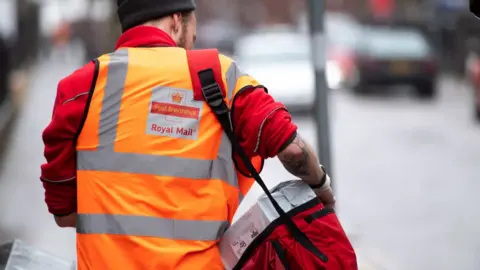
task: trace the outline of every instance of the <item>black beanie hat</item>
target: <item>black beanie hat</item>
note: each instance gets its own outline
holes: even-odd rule
[[[179,12],[186,12],[195,10],[196,6],[195,5],[194,0],[117,0],[118,12],[119,19],[122,27],[122,31],[124,32],[133,27],[154,19],[156,19]]]

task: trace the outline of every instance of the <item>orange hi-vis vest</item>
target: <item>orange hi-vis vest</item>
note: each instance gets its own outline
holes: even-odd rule
[[[211,270],[224,269],[217,246],[218,240],[229,226],[241,200],[251,187],[254,180],[239,173],[233,162],[231,144],[218,121],[205,102],[194,100],[191,80],[185,49],[173,47],[154,48],[123,48],[97,59],[96,80],[92,88],[86,119],[77,141],[77,188],[78,192],[77,253],[79,270],[144,270],[148,269]],[[240,72],[239,68],[230,58],[220,55],[219,60],[226,93],[226,101],[231,105],[234,97],[241,89],[251,85],[256,87],[259,83],[249,76]],[[257,158],[254,163],[260,171],[262,160]]]

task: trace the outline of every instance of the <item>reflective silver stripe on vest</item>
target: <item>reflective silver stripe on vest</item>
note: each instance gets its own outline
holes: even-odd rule
[[[227,168],[228,163],[228,159],[206,160],[199,160],[175,157],[159,156],[155,156],[144,154],[122,153],[115,153],[103,151],[79,151],[77,156],[78,170],[109,171],[116,172],[145,174],[187,178],[204,180],[205,179],[219,179],[225,181],[231,185],[238,186],[237,180],[234,172],[234,168]],[[222,144],[225,140],[222,137]]]
[[[226,76],[227,97],[228,101],[231,104],[234,93],[236,89],[235,89],[238,79],[243,76],[247,76],[247,74],[243,73],[238,66],[233,60],[232,62],[228,68],[226,74],[225,78]],[[243,194],[239,191],[238,204],[240,205],[244,198]],[[225,133],[224,136],[226,136]],[[233,125],[232,128],[233,130]]]
[[[226,74],[227,94],[228,100],[230,103],[232,99],[234,94],[236,85],[239,78],[243,76],[249,76],[245,73],[243,73],[236,63],[232,61],[232,62],[228,69],[227,70]]]
[[[220,179],[238,188],[238,181],[232,157],[231,145],[225,133],[223,133],[218,154],[216,160],[205,160],[130,153],[114,152],[114,143],[116,139],[118,121],[123,92],[128,70],[128,49],[121,49],[111,54],[108,66],[108,75],[103,97],[99,127],[99,147],[94,151],[77,151],[77,169],[85,171],[107,171],[181,177],[195,179]],[[79,214],[77,227],[78,233],[97,233],[122,234],[161,237],[175,239],[206,240],[214,240],[225,231],[228,226],[228,221],[206,221],[202,220],[192,221],[140,216],[104,215],[92,214]],[[231,81],[237,81],[236,75],[231,71],[229,77]]]
[[[208,221],[186,220],[176,220],[142,216],[120,215],[92,214],[79,214],[77,218],[77,233],[82,234],[107,234],[152,237],[168,238],[169,239],[211,241],[216,240],[221,237],[222,233],[228,228],[229,224],[227,221]]]

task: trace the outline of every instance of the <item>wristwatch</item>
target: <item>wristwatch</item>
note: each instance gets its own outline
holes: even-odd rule
[[[323,177],[321,179],[319,184],[313,185],[308,185],[313,189],[317,189],[322,188],[325,184],[327,180],[328,175],[327,174],[325,169],[321,164],[320,167],[324,173]]]

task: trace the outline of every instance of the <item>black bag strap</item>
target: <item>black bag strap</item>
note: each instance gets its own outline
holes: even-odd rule
[[[327,256],[320,251],[300,229],[299,229],[290,216],[288,216],[275,200],[264,182],[246,154],[240,145],[234,134],[230,117],[230,109],[226,103],[220,87],[216,80],[212,69],[205,69],[198,72],[203,95],[205,100],[211,109],[215,114],[219,122],[223,128],[231,143],[234,150],[239,156],[247,169],[251,174],[255,180],[260,186],[268,198],[279,215],[281,220],[287,227],[289,231],[295,239],[298,242],[306,249],[322,261],[325,262],[328,260]]]

